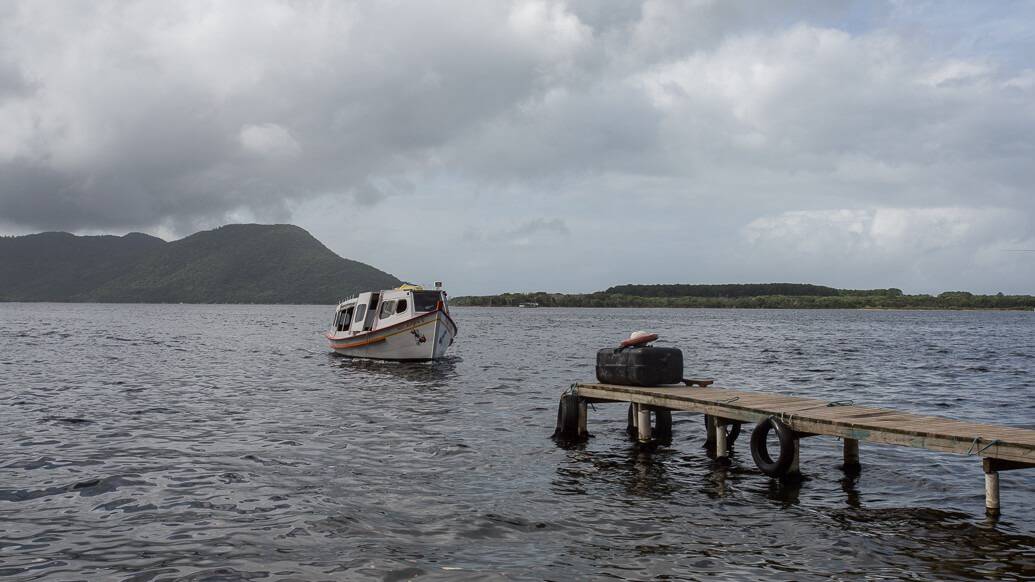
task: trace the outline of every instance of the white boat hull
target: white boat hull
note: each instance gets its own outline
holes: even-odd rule
[[[451,344],[457,332],[457,327],[450,317],[442,310],[435,310],[387,328],[358,334],[338,333],[325,334],[332,348],[336,353],[349,357],[391,360],[433,360],[443,357]]]

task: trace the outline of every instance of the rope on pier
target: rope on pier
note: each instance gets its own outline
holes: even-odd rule
[[[993,439],[986,445],[979,449],[975,453],[974,448],[979,442],[983,440],[980,436],[974,438],[972,442],[970,447],[967,452],[967,456],[978,455],[991,447],[1002,443],[999,439]]]
[[[978,450],[976,454],[979,454],[989,448],[1000,443],[1000,439],[993,439],[990,443],[981,449]]]
[[[572,383],[566,391],[561,395],[566,394],[574,395],[578,393],[577,387],[578,383]],[[592,402],[587,402],[588,406],[594,411],[597,410]]]
[[[980,437],[975,437],[972,442],[971,445],[966,454],[967,456],[971,456],[974,448],[981,439]]]

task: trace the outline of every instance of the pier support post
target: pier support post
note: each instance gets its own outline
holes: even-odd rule
[[[1000,514],[1000,489],[999,472],[991,460],[992,459],[983,459],[983,467],[985,474],[986,514],[990,517],[998,517]]]
[[[578,407],[578,439],[585,439],[589,437],[588,428],[588,402],[580,397]]]
[[[856,439],[845,438],[843,442],[844,450],[844,459],[843,470],[852,473],[857,473],[861,468],[859,456],[859,441]]]
[[[800,477],[800,438],[793,438],[793,458],[790,466],[788,470],[787,476],[792,477]]]
[[[670,443],[673,435],[671,410],[655,408],[653,411],[654,415],[654,419],[653,438],[660,441]]]
[[[637,434],[638,441],[642,443],[650,442],[651,438],[651,429],[650,410],[647,406],[640,404],[636,404],[635,407],[636,412]]]
[[[711,429],[714,435],[715,447],[716,461],[721,464],[729,464],[729,446],[728,446],[726,429],[722,419],[713,415],[710,418],[712,424]]]

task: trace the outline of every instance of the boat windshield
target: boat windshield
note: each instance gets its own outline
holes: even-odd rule
[[[442,293],[439,291],[413,291],[413,301],[415,312],[427,312],[435,309],[439,301],[442,301]]]

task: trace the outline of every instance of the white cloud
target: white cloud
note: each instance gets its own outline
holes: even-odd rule
[[[789,211],[751,221],[741,232],[756,259],[796,269],[802,268],[843,280],[857,280],[862,286],[867,278],[877,277],[888,285],[905,286],[921,291],[934,291],[940,288],[993,288],[998,285],[1020,289],[1035,282],[1035,265],[1024,265],[1022,257],[1010,254],[1010,249],[1023,248],[1033,239],[1029,219],[1004,208],[941,207],[937,208],[892,208]],[[852,277],[853,272],[865,275]]]
[[[744,228],[744,237],[753,245],[795,254],[841,255],[852,252],[879,253],[897,257],[961,247],[969,251],[987,246],[1004,247],[1025,231],[1025,220],[1006,209],[949,207],[945,208],[902,208],[846,209],[810,211],[789,211],[773,216],[755,219]]]
[[[508,24],[515,33],[535,50],[544,50],[554,57],[563,56],[585,45],[592,36],[592,31],[574,15],[568,11],[563,2],[535,0],[520,0],[511,5],[507,19]]]
[[[239,139],[242,147],[249,152],[266,158],[293,158],[300,155],[302,148],[287,129],[279,125],[271,123],[256,125],[246,125],[240,130]]]

